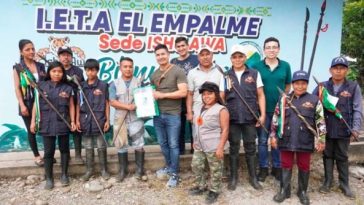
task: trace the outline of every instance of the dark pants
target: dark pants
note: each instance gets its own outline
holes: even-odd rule
[[[181,125],[179,137],[179,146],[180,154],[184,154],[185,152],[185,134],[186,136],[185,128],[188,123],[189,125],[189,129],[186,131],[190,132],[188,133],[191,139],[191,150],[193,149],[192,144],[193,144],[192,127],[191,123],[188,121],[186,121],[186,116],[187,112],[186,107],[186,102],[185,104],[186,99],[184,98],[182,99],[181,110],[181,116],[180,114],[181,120]]]
[[[57,136],[43,136],[44,152],[44,159],[49,159],[53,160],[54,156],[56,143],[55,144],[57,137],[58,139],[58,146],[61,154],[68,154],[70,153],[69,144],[69,136],[67,135],[61,135]]]
[[[326,137],[326,143],[324,153],[323,153],[325,158],[330,159],[332,159],[341,162],[347,162],[348,160],[348,150],[350,142],[350,140],[349,138],[345,139],[334,139]]]
[[[243,139],[243,144],[246,156],[254,156],[256,152],[256,129],[255,124],[236,124],[232,123],[230,124],[229,133],[229,138],[228,138],[230,145],[230,155],[234,155],[235,156],[239,155],[240,143],[241,139]]]
[[[22,118],[26,127],[28,139],[29,144],[34,156],[36,157],[40,156],[37,145],[36,136],[36,135],[31,133],[30,131],[30,127],[31,121],[32,116],[31,115],[26,117],[24,116],[22,116]]]
[[[305,172],[309,172],[310,168],[310,164],[311,154],[310,152],[304,152],[286,151],[282,151],[280,152],[281,158],[281,166],[284,170],[285,169],[291,170],[293,166],[294,161],[294,157],[296,154],[296,160],[297,166],[299,170]]]

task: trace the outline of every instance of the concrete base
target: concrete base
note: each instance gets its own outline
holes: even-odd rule
[[[10,153],[0,153],[0,177],[22,177],[30,175],[40,175],[44,174],[44,169],[35,165],[33,160],[33,156],[31,152],[14,152]],[[145,158],[145,169],[148,170],[155,171],[164,166],[164,159],[161,153],[160,146],[158,145],[145,146],[146,155]],[[362,140],[359,142],[352,143],[349,150],[349,158],[350,162],[360,163],[364,162],[364,141]],[[118,172],[118,165],[117,148],[111,147],[107,149],[108,155],[108,168],[110,173],[115,174]],[[190,145],[189,142],[186,146],[186,155],[181,155],[180,160],[180,170],[190,170],[190,167],[192,158],[192,154],[190,154]],[[74,154],[74,150],[71,150],[71,159],[69,169],[69,175],[81,175],[85,173],[85,165],[76,164],[73,160]],[[134,151],[131,150],[128,155],[129,159],[129,171],[133,173],[135,169],[134,156]],[[54,174],[60,173],[60,158],[59,153],[57,150],[55,156],[57,162],[54,166]],[[241,146],[240,162],[241,166],[245,166],[243,149]],[[98,162],[97,151],[95,151],[96,173],[98,173]],[[228,167],[228,150],[225,151],[225,167]],[[83,150],[81,154],[85,155],[85,150]],[[317,155],[322,155],[318,153],[314,153]],[[42,151],[40,155],[43,155]]]

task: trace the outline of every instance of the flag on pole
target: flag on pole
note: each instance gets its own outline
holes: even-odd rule
[[[340,119],[342,119],[343,118],[340,112],[336,109],[336,105],[339,99],[340,98],[330,95],[328,91],[324,86],[320,84],[318,90],[319,88],[319,98],[323,105],[325,109],[336,114],[334,115]]]
[[[37,131],[39,131],[39,127],[41,118],[40,112],[39,99],[39,94],[37,89],[34,90],[35,102],[34,101],[36,108],[35,118],[36,130]]]
[[[281,139],[284,133],[285,117],[285,112],[286,98],[285,94],[282,94],[282,95],[279,102],[279,108],[278,123],[277,136]]]

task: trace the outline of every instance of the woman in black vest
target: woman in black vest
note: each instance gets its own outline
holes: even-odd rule
[[[277,106],[273,117],[270,137],[271,139],[271,144],[273,148],[277,148],[277,141],[281,156],[281,164],[282,170],[280,190],[272,199],[277,202],[283,202],[286,198],[290,198],[291,191],[290,182],[291,184],[292,169],[295,155],[298,168],[298,187],[297,194],[301,203],[306,205],[310,203],[307,193],[308,181],[309,179],[311,154],[316,146],[316,149],[319,152],[323,151],[325,147],[326,126],[323,114],[323,107],[317,96],[307,93],[307,89],[309,78],[308,74],[304,71],[296,71],[293,75],[292,81],[293,87],[293,92],[286,97],[286,95],[282,96]],[[315,136],[316,130],[318,130],[317,137],[320,137],[315,146]],[[293,110],[295,106],[296,111]]]
[[[32,109],[34,101],[34,90],[29,83],[26,83],[26,78],[30,78],[36,82],[44,80],[45,76],[45,69],[44,64],[34,61],[35,54],[35,50],[34,45],[31,40],[23,39],[19,41],[20,60],[20,64],[23,68],[29,72],[22,71],[15,67],[13,69],[13,76],[15,89],[15,93],[19,104],[19,114],[22,118],[26,127],[28,134],[28,141],[34,156],[34,161],[36,165],[41,166],[43,165],[43,160],[38,151],[36,139],[36,135],[30,132],[30,126],[32,115]]]
[[[58,138],[58,145],[61,155],[61,168],[62,172],[60,182],[61,180],[62,185],[69,185],[68,170],[68,164],[70,152],[69,147],[69,135],[70,131],[74,131],[76,129],[75,118],[75,112],[72,87],[68,85],[64,69],[62,64],[57,61],[49,64],[45,81],[40,82],[39,85],[40,92],[42,92],[59,113],[62,117],[57,114],[51,107],[49,103],[45,101],[41,96],[39,99],[39,106],[40,116],[39,129],[36,131],[36,122],[35,118],[36,112],[36,106],[33,106],[33,115],[30,128],[32,132],[38,131],[43,138],[44,148],[44,162],[46,181],[45,189],[51,190],[54,186],[53,173],[53,161],[55,150],[56,139]],[[70,127],[66,124],[64,120],[67,120]]]

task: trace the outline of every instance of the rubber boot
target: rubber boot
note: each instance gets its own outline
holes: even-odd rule
[[[228,186],[228,190],[235,190],[238,182],[238,156],[234,155],[230,155],[230,176]]]
[[[53,170],[53,157],[52,159],[44,158],[45,177],[46,183],[44,189],[49,190],[50,190],[54,187]]]
[[[310,201],[307,192],[309,177],[309,172],[306,172],[299,170],[298,175],[298,188],[297,195],[299,198],[301,204],[305,205],[309,205],[310,203]]]
[[[135,156],[136,170],[135,177],[140,180],[141,180],[144,175],[144,160],[145,154],[144,150],[135,150]]]
[[[282,169],[280,168],[272,167],[271,175],[274,176],[277,181],[280,181],[281,179],[281,175]]]
[[[268,175],[268,168],[262,167],[260,167],[259,172],[257,177],[258,179],[258,181],[263,182],[264,182],[266,178]]]
[[[323,184],[322,185],[319,189],[319,192],[324,193],[329,193],[332,186],[333,180],[333,172],[334,160],[331,158],[329,158],[323,157],[323,162],[325,175],[325,179]]]
[[[292,170],[290,169],[282,169],[281,176],[280,189],[278,193],[274,196],[273,200],[276,202],[280,203],[284,201],[285,199],[290,198],[291,194],[291,184]]]
[[[110,178],[110,175],[107,170],[107,152],[106,148],[100,148],[102,149],[98,149],[99,162],[100,166],[101,176],[106,180]]]
[[[82,140],[82,137],[80,133],[75,133],[77,132],[73,133],[73,137],[75,152],[75,163],[80,164],[84,164],[84,160],[82,158],[81,154],[82,148],[82,143],[81,145]]]
[[[61,156],[61,176],[60,181],[63,186],[68,186],[69,184],[68,170],[69,160],[69,153],[62,153]]]
[[[94,170],[94,149],[86,149],[86,172],[81,178],[82,181],[87,181],[92,177]]]
[[[339,175],[339,187],[345,196],[351,199],[354,199],[355,197],[354,193],[351,190],[349,186],[349,165],[348,161],[336,161],[338,173]]]
[[[249,182],[254,189],[261,190],[262,188],[262,187],[259,183],[256,176],[255,156],[254,155],[250,156],[246,156],[246,160],[248,169],[249,177]]]
[[[122,182],[127,175],[128,169],[128,153],[126,152],[122,152],[124,153],[118,153],[119,169],[119,173],[118,178],[117,178],[119,182]]]

